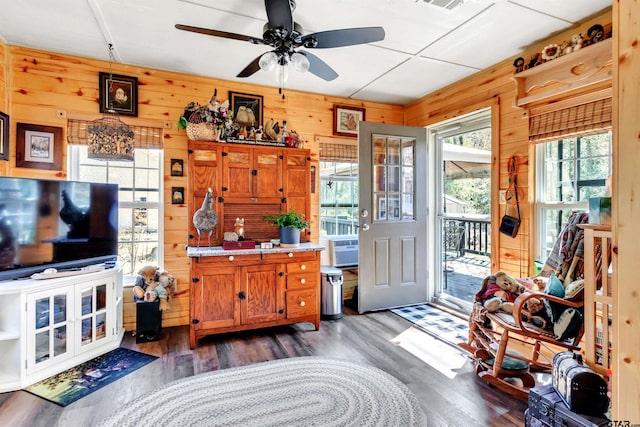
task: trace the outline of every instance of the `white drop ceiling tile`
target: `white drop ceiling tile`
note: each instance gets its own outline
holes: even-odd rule
[[[480,11],[484,6],[474,3],[469,3],[463,7],[458,8],[455,12],[435,7],[421,1],[411,0],[338,0],[334,1],[299,1],[294,16],[304,27],[306,33],[336,29],[371,26],[380,26],[384,28],[386,34],[384,40],[373,44],[407,53],[414,54],[453,29],[460,25]]]
[[[68,0],[38,2],[30,7],[19,1],[3,1],[0,7],[0,35],[8,44],[82,56],[95,57],[96,49],[102,48],[102,58],[108,58],[108,51],[100,30],[96,24],[91,11],[86,1]]]
[[[451,64],[424,58],[416,57],[395,68],[392,72],[381,77],[355,94],[357,99],[374,100],[382,99],[386,102],[391,102],[404,105],[424,95],[435,91],[445,86],[479,71],[473,68]],[[390,86],[394,91],[389,91]]]
[[[497,3],[453,32],[444,37],[420,53],[421,56],[441,59],[448,62],[484,69],[509,57],[518,54],[528,46],[541,38],[539,34],[551,34],[570,26],[567,22],[509,3]],[[526,22],[532,25],[522,25]]]
[[[549,15],[563,19],[573,23],[578,22],[586,16],[594,15],[612,6],[612,0],[582,0],[577,4],[572,1],[544,0],[511,0],[511,2]]]

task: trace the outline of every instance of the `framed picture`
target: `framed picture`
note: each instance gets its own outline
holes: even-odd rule
[[[137,77],[133,77],[107,73],[108,72],[99,72],[99,92],[100,112],[104,113],[111,108],[119,114],[127,116],[138,116],[138,81]]]
[[[181,204],[185,203],[184,194],[184,187],[172,187],[171,190],[171,203],[174,204]]]
[[[333,134],[336,135],[350,137],[357,137],[358,133],[359,121],[365,121],[365,110],[364,108],[341,105],[334,104],[333,112],[334,110],[334,123]]]
[[[251,124],[246,124],[253,122],[253,126],[257,128],[263,125],[263,96],[241,93],[230,91],[229,96],[230,108],[233,112],[235,121],[239,124],[245,126],[251,126]]]
[[[16,146],[16,166],[38,169],[61,170],[62,166],[62,147],[63,143],[62,134],[62,128],[58,127],[29,124],[21,123],[17,123]]]
[[[183,160],[181,159],[171,159],[170,162],[170,171],[171,176],[179,176],[179,177],[183,176]]]
[[[8,160],[9,156],[8,154],[9,148],[9,116],[1,111],[0,113],[0,160]]]

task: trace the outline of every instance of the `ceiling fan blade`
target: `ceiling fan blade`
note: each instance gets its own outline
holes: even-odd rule
[[[263,54],[262,54],[257,57],[242,70],[236,77],[242,78],[244,77],[248,77],[260,70],[259,61]]]
[[[248,41],[254,43],[260,40],[249,36],[233,33],[203,28],[179,24],[174,25],[177,29],[192,32],[208,35],[231,39],[244,41]]]
[[[327,81],[331,81],[338,77],[338,74],[331,67],[318,57],[314,55],[309,52],[303,51],[299,51],[297,52],[305,56],[309,61],[310,65],[308,71],[313,74]]]
[[[290,33],[293,27],[293,20],[290,0],[265,0],[265,6],[270,27],[273,28],[285,28]]]
[[[385,36],[385,30],[381,27],[363,27],[361,28],[354,28],[324,31],[306,35],[302,37],[302,43],[309,39],[315,39],[317,43],[314,48],[330,48],[370,43],[383,40]],[[307,43],[304,47],[311,47]]]

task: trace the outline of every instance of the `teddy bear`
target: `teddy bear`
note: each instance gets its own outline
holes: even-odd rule
[[[490,312],[503,311],[507,313],[513,313],[513,303],[520,294],[524,292],[525,287],[519,283],[512,277],[501,271],[487,277],[482,282],[481,290],[476,295],[476,301],[481,302],[485,309]]]
[[[138,273],[133,290],[135,301],[141,301],[152,302],[159,298],[160,304],[159,310],[162,311],[168,310],[170,307],[168,303],[169,296],[177,292],[177,282],[174,276],[165,271],[160,271],[159,267],[151,266],[144,266]]]

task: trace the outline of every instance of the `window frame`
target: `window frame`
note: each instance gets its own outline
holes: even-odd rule
[[[358,164],[348,161],[343,162],[331,161],[320,160],[321,165],[320,170],[323,171],[322,163],[326,163],[333,164],[334,174],[338,164],[349,164],[350,176],[332,175],[332,179],[328,179],[321,175],[320,178],[320,192],[319,203],[320,231],[322,235],[323,228],[322,223],[324,218],[330,218],[337,219],[337,217],[329,217],[321,215],[324,208],[337,210],[341,208],[345,208],[355,210],[355,215],[351,222],[352,232],[347,234],[327,234],[327,236],[350,236],[358,234],[359,221],[358,214],[359,204],[358,193]],[[329,181],[338,182],[347,182],[351,183],[351,192],[352,201],[350,205],[338,203],[337,197],[334,204],[330,205],[323,204],[322,192],[325,191],[325,187]],[[337,223],[336,228],[337,231]]]
[[[121,188],[119,188],[118,208],[120,217],[121,209],[133,212],[137,209],[154,209],[158,211],[157,251],[156,249],[157,263],[151,263],[157,265],[163,270],[164,258],[164,152],[160,149],[153,149],[137,148],[136,152],[143,150],[154,150],[158,152],[158,168],[153,168],[145,167],[145,169],[157,170],[158,178],[157,186],[158,196],[158,202],[137,200],[129,201],[122,200],[121,193]],[[82,158],[86,159],[87,145],[68,145],[68,174],[70,180],[82,181],[88,181],[90,180],[80,178],[82,167],[92,167],[92,165],[82,163]],[[131,284],[137,276],[135,269],[135,262],[128,260],[132,270],[130,274],[123,275],[126,284]],[[135,162],[125,162],[121,160],[113,161],[103,161],[99,161],[106,164],[107,172],[107,177],[110,164],[118,162],[120,168],[122,163],[132,164],[133,178],[135,183]],[[125,242],[118,238],[118,248]],[[134,245],[135,240],[133,236],[129,244]],[[118,259],[122,261],[122,255],[118,252]],[[135,184],[131,191],[136,192]],[[81,150],[85,150],[84,155]],[[151,186],[146,189],[152,189]],[[132,225],[134,221],[132,217]],[[121,226],[119,223],[119,230]]]
[[[578,163],[585,159],[602,158],[607,156],[580,156],[580,140],[594,135],[594,133],[587,134],[538,143],[535,147],[536,171],[535,218],[535,259],[541,262],[547,259],[550,248],[543,244],[547,239],[548,230],[546,218],[547,211],[558,211],[561,216],[575,210],[588,211],[589,205],[588,198],[582,201],[578,200],[580,196],[580,188],[594,186],[593,184],[606,185],[606,178],[580,180],[580,170]],[[574,176],[572,180],[573,194],[575,201],[568,202],[564,201],[547,201],[547,177],[546,144],[557,142],[563,143],[568,140],[574,145],[573,149],[574,155],[572,159],[574,170]],[[608,135],[608,175],[612,174],[612,136],[611,131],[597,132],[595,135]],[[564,222],[558,218],[557,230],[560,230]],[[559,157],[554,164],[558,165],[563,160]],[[556,234],[552,240],[558,239]],[[568,182],[564,180],[558,182]]]

